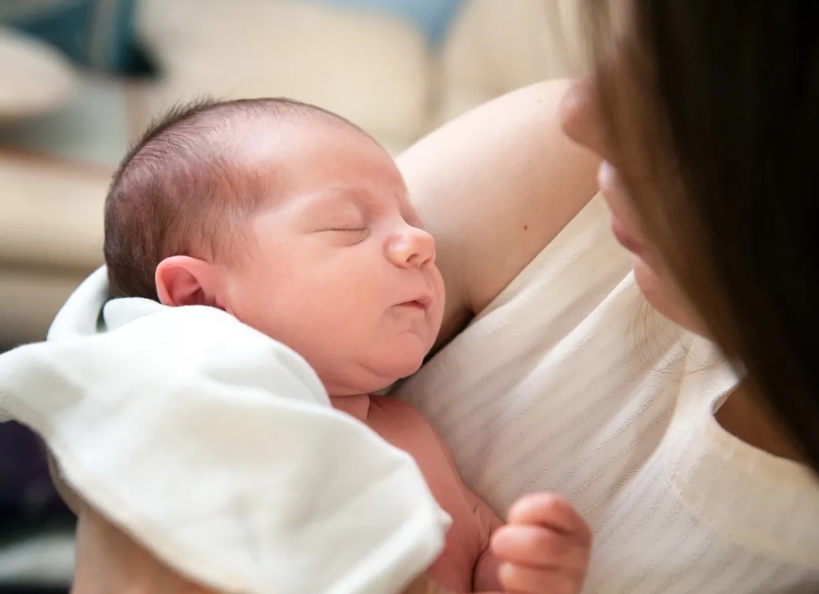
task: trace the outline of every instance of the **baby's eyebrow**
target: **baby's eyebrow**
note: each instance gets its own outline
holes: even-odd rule
[[[325,199],[329,201],[341,201],[354,204],[359,207],[371,211],[377,211],[383,209],[385,201],[380,193],[375,193],[362,188],[346,187],[328,189],[324,194]]]
[[[325,208],[329,206],[347,204],[360,209],[362,213],[377,214],[381,212],[385,212],[393,207],[397,208],[403,218],[411,225],[421,227],[421,221],[414,208],[404,195],[396,192],[373,191],[365,188],[346,187],[331,187],[320,191],[313,195],[313,208]]]
[[[320,190],[302,197],[309,202],[318,205],[325,205],[334,202],[348,202],[359,203],[362,201],[352,192],[346,188],[329,187]]]
[[[308,201],[304,208],[310,217],[336,214],[341,211],[347,212],[351,209],[355,210],[363,216],[367,216],[373,209],[370,201],[363,197],[360,192],[355,192],[345,188],[333,188],[320,191],[305,197]]]

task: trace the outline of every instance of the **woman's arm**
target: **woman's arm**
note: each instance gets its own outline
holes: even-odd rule
[[[131,594],[220,594],[213,590],[188,580],[163,564],[131,538],[89,507],[81,505],[77,530],[75,575],[71,594],[106,594],[127,592]],[[454,594],[428,579],[425,573],[411,583],[401,594]]]
[[[80,503],[76,537],[76,549],[75,572],[71,594],[106,594],[127,592],[131,594],[218,594],[214,591],[186,579],[163,564],[131,538],[88,506]]]
[[[447,285],[447,308],[439,343],[445,343],[475,314],[481,311],[560,231],[596,193],[597,157],[573,144],[562,132],[558,115],[560,102],[568,83],[553,80],[518,90],[477,108],[443,127],[417,143],[398,158],[398,163],[406,179],[411,198],[427,228],[438,240],[438,262]]]

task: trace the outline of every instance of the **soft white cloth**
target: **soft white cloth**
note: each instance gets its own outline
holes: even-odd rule
[[[395,594],[434,560],[441,549],[448,517],[439,509],[412,457],[385,442],[366,426],[333,409],[315,373],[296,353],[218,310],[204,307],[168,308],[144,299],[112,300],[99,316],[106,292],[104,271],[98,271],[77,291],[55,322],[48,342],[21,347],[0,357],[0,412],[33,428],[48,443],[64,482],[179,572],[223,592],[266,594],[368,593]]]
[[[401,387],[399,394],[421,410],[447,441],[467,483],[499,512],[505,509],[519,496],[529,491],[554,490],[570,498],[594,529],[594,546],[586,594],[648,594],[814,592],[819,585],[819,488],[813,475],[802,466],[757,450],[724,431],[712,415],[737,378],[709,342],[685,333],[650,308],[641,295],[631,272],[631,256],[612,239],[609,213],[599,196],[528,266],[468,328]]]

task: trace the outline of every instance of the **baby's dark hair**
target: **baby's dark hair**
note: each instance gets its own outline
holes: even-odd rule
[[[104,253],[111,297],[143,297],[158,301],[155,279],[156,268],[163,259],[176,255],[195,255],[202,252],[228,257],[231,251],[230,238],[236,234],[236,224],[251,214],[269,194],[267,177],[248,170],[231,157],[236,148],[236,133],[259,117],[304,118],[322,118],[358,128],[342,117],[315,106],[284,98],[262,98],[224,101],[202,100],[173,108],[153,124],[123,158],[114,176],[105,201],[104,232]]]

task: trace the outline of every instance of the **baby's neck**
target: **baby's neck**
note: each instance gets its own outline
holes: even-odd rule
[[[369,412],[370,402],[371,402],[369,393],[351,396],[331,396],[330,399],[333,407],[352,416],[361,422],[366,422]]]

